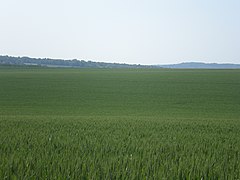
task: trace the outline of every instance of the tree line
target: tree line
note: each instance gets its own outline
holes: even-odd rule
[[[147,66],[138,64],[113,63],[97,62],[81,60],[74,59],[72,60],[55,59],[45,58],[38,58],[22,57],[2,56],[0,56],[0,64],[5,65],[16,65],[35,66],[55,67],[67,67],[86,68],[148,68],[152,66]]]

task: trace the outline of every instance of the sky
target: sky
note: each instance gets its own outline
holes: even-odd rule
[[[21,56],[87,60],[107,62],[116,62],[136,64],[168,64],[184,62],[189,62],[240,63],[240,0],[119,0],[11,0],[0,0],[0,55]]]

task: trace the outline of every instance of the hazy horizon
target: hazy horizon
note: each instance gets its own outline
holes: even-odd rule
[[[36,59],[43,59],[47,58],[45,59],[58,60],[62,60],[66,61],[71,60],[77,60],[82,61],[80,60],[89,61],[101,63],[116,63],[123,64],[136,65],[140,64],[141,65],[170,65],[190,63],[195,63],[212,64],[227,64],[240,65],[240,63],[227,63],[223,62],[219,63],[215,62],[211,62],[195,61],[183,61],[175,63],[171,63],[157,64],[149,64],[133,63],[120,62],[108,61],[109,62],[105,61],[92,60],[86,59],[79,59],[75,58],[71,59],[53,58],[45,57],[39,57],[23,56],[12,56],[7,54],[1,55],[0,53],[0,56],[5,56],[18,58],[19,57],[21,58],[26,57]]]
[[[49,1],[45,0],[35,2],[28,0],[16,1],[18,0],[5,0],[1,3],[0,10],[0,18],[2,26],[0,32],[0,54],[12,56],[26,56],[36,58],[69,59],[88,60],[100,62],[110,62],[136,64],[174,64],[184,62],[227,63],[240,64],[240,55],[239,51],[240,47],[240,25],[239,21],[240,15],[240,1],[236,0],[223,0],[219,1],[215,0],[210,1],[204,0],[171,0],[167,1],[159,0],[124,0],[120,1],[106,0],[101,1],[93,0],[84,1],[72,0],[53,0]]]

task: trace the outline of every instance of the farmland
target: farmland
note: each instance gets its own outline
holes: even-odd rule
[[[0,179],[156,179],[240,179],[240,70],[231,70],[137,69],[67,69],[16,67],[5,66],[0,68]]]

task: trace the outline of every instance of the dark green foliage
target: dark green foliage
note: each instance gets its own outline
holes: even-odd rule
[[[154,66],[148,66],[132,64],[118,63],[113,63],[97,62],[81,60],[75,60],[77,59],[71,60],[56,59],[44,58],[39,58],[21,57],[1,56],[0,57],[0,65],[4,65],[27,66],[33,66],[52,67],[60,67],[65,68],[69,67],[80,68],[151,68]]]
[[[122,179],[240,179],[240,70],[168,70],[146,69],[80,69],[16,68],[6,67],[0,69],[0,179]]]

